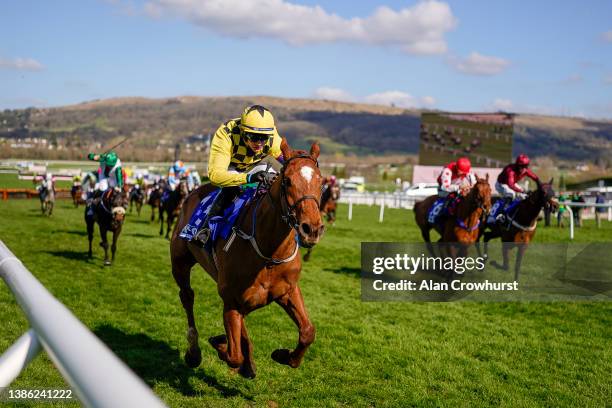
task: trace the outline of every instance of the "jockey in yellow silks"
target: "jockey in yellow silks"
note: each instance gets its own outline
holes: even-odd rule
[[[208,220],[217,215],[236,195],[239,190],[237,187],[243,184],[270,181],[271,176],[264,166],[256,165],[267,156],[282,160],[281,146],[281,138],[276,128],[272,113],[264,107],[259,105],[254,105],[246,108],[240,117],[227,121],[219,127],[212,138],[208,166],[208,176],[211,183],[221,189],[209,211],[206,220],[202,223],[203,227],[194,238],[205,244],[210,234],[208,227]]]

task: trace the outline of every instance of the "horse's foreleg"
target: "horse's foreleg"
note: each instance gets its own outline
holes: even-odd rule
[[[183,307],[186,313],[188,326],[187,339],[189,346],[184,357],[186,363],[189,367],[194,368],[200,365],[202,359],[201,352],[198,341],[199,337],[198,332],[196,328],[194,314],[194,292],[190,284],[190,277],[191,269],[195,262],[190,256],[190,262],[186,262],[183,258],[179,260],[173,257],[172,262],[172,274],[179,288],[179,296]]]
[[[292,351],[285,349],[277,349],[272,354],[272,358],[279,363],[288,365],[296,369],[301,363],[304,355],[309,346],[314,342],[315,336],[315,329],[308,316],[300,289],[297,285],[294,290],[285,297],[276,301],[287,313],[298,327],[299,333],[299,338],[297,347]]]
[[[306,262],[308,262],[310,258],[312,250],[312,248],[308,248],[307,253],[303,256],[303,260]]]
[[[121,230],[121,226],[118,227],[118,228],[113,231],[113,241],[111,247],[111,261],[114,262],[117,245],[118,237],[120,234]]]
[[[525,243],[522,243],[518,244],[516,261],[515,264],[515,275],[514,279],[517,283],[519,281],[520,267],[521,267],[522,259],[527,248],[527,244]]]
[[[160,230],[159,234],[160,236],[163,235],[164,216],[164,211],[162,207],[160,205],[159,210],[159,214]]]
[[[89,246],[88,257],[91,258],[92,256],[92,244],[94,232],[94,222],[86,219],[87,231]]]
[[[103,247],[105,252],[104,263],[105,266],[109,266],[111,265],[111,261],[109,259],[108,255],[108,251],[109,247],[107,239],[107,229],[102,227],[100,224],[100,231],[102,242],[101,240],[100,246],[102,246]]]
[[[174,219],[174,215],[173,213],[169,213],[167,218],[167,222],[165,238],[168,239],[169,239],[169,235],[172,225]]]
[[[255,378],[256,374],[256,369],[254,360],[253,355],[253,345],[248,335],[244,319],[242,320],[241,339],[241,345],[244,361],[239,370],[239,374],[246,378]]]
[[[242,353],[242,336],[243,316],[235,309],[231,309],[226,307],[223,314],[224,323],[226,334],[225,336],[219,336],[209,339],[210,342],[217,351],[220,359],[224,361],[232,368],[237,368],[241,367],[244,361],[244,357]]]

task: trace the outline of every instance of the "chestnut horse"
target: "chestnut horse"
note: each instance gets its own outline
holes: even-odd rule
[[[71,195],[75,208],[78,208],[78,205],[84,203],[84,202],[81,198],[82,192],[82,188],[80,184],[76,184],[71,187]]]
[[[180,289],[179,295],[187,316],[188,329],[187,336],[189,347],[185,354],[185,361],[189,367],[197,367],[202,361],[193,309],[195,295],[190,284],[190,270],[197,262],[204,268],[217,284],[217,290],[224,303],[223,314],[225,334],[210,338],[209,342],[216,350],[220,358],[246,378],[255,377],[255,365],[253,357],[253,346],[248,336],[244,317],[252,311],[267,305],[274,301],[282,307],[298,327],[299,337],[297,346],[294,350],[278,349],[272,353],[272,358],[279,363],[295,368],[299,366],[307,349],[315,339],[315,329],[308,316],[298,282],[302,271],[298,246],[311,247],[317,243],[325,230],[319,210],[319,203],[322,179],[318,166],[319,147],[316,143],[311,146],[310,153],[302,151],[293,151],[283,138],[281,148],[285,162],[280,174],[272,183],[266,193],[251,201],[237,222],[233,233],[228,240],[221,239],[213,245],[212,255],[196,244],[182,239],[178,235],[201,200],[215,188],[210,185],[201,186],[187,198],[176,227],[173,233],[170,247],[173,276]]]
[[[322,194],[320,210],[328,223],[333,225],[335,221],[336,217],[337,202],[340,197],[340,189],[338,185],[328,186],[328,187]]]
[[[428,222],[427,215],[431,206],[439,196],[431,196],[422,201],[416,203],[414,207],[415,218],[418,226],[420,227],[422,236],[426,243],[428,249],[432,255],[435,255],[431,244],[430,231],[433,227],[441,236],[439,242],[447,243],[452,242],[459,243],[462,253],[466,252],[467,246],[476,242],[479,235],[479,227],[483,224],[488,213],[491,207],[491,189],[488,181],[489,177],[487,173],[486,178],[480,178],[476,176],[477,181],[457,206],[455,216],[448,217],[442,226],[437,224],[433,225]],[[454,245],[448,248],[454,251]]]
[[[129,209],[130,215],[132,212],[134,203],[135,203],[138,217],[140,217],[141,209],[144,204],[145,200],[145,193],[138,184],[134,184],[131,188],[129,192]]]
[[[148,203],[151,207],[151,216],[150,221],[153,222],[155,218],[155,212],[158,211],[160,205],[162,192],[163,191],[159,185],[157,185],[150,188],[147,194],[148,199]]]
[[[547,183],[543,183],[537,180],[537,189],[529,193],[527,197],[517,205],[513,217],[509,222],[502,225],[498,223],[491,225],[481,225],[479,237],[484,236],[485,257],[488,257],[488,242],[492,239],[500,237],[503,243],[513,243],[502,245],[503,266],[494,261],[490,263],[503,270],[509,270],[509,252],[515,245],[517,248],[517,255],[515,263],[515,280],[518,281],[521,262],[528,245],[535,235],[538,217],[542,209],[547,205],[556,206],[553,200],[555,193],[552,187],[553,178]]]
[[[94,224],[97,222],[99,226],[101,238],[100,246],[104,248],[105,253],[104,266],[110,266],[115,258],[117,243],[118,238],[121,232],[128,203],[127,195],[124,190],[118,191],[111,188],[103,193],[98,204],[91,204],[94,206],[92,214],[88,214],[88,208],[85,209],[85,218],[89,243],[88,257],[92,258],[92,244],[94,229]],[[107,234],[108,230],[113,232],[113,239],[111,247],[112,257],[109,261]]]
[[[159,235],[163,235],[164,223],[164,212],[166,215],[166,225],[167,223],[165,238],[169,240],[169,234],[175,219],[179,216],[184,202],[189,193],[187,180],[186,178],[182,178],[179,183],[178,187],[174,191],[170,191],[169,196],[164,202],[160,200],[159,209],[160,230]]]

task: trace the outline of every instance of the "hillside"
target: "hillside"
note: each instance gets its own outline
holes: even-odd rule
[[[46,149],[38,149],[37,156],[50,154],[49,145],[62,145],[65,155],[76,154],[93,145],[107,146],[127,136],[131,137],[129,145],[124,145],[122,154],[137,159],[149,158],[154,151],[169,157],[176,143],[184,144],[193,140],[192,135],[212,133],[221,122],[239,115],[245,105],[256,103],[269,107],[275,114],[280,132],[295,146],[304,148],[311,139],[320,139],[325,153],[383,154],[396,153],[417,153],[420,116],[420,111],[374,105],[356,104],[322,100],[263,97],[199,97],[188,96],[167,99],[119,98],[93,101],[57,108],[0,111],[0,138],[7,140],[34,138],[46,140]],[[566,118],[530,115],[519,115],[516,120],[514,146],[515,152],[524,151],[534,156],[550,156],[567,160],[607,161],[612,155],[612,121],[597,121],[575,118]],[[0,158],[16,152],[5,143],[0,146]]]

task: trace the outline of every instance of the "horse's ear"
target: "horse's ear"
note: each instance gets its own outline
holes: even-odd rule
[[[311,146],[310,153],[311,157],[315,160],[317,160],[319,156],[320,152],[320,147],[317,140]]]
[[[293,151],[288,144],[286,140],[287,139],[283,137],[281,141],[281,146],[280,146],[283,157],[285,161],[289,159],[293,155]]]
[[[489,174],[487,171],[486,176],[486,180],[488,183],[489,179]]]
[[[552,177],[549,182],[548,184],[552,185],[554,180],[554,177]]]

